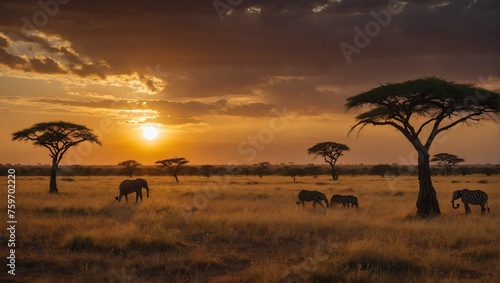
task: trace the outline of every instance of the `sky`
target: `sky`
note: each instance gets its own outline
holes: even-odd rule
[[[359,134],[347,134],[360,110],[345,111],[345,99],[383,84],[431,76],[461,83],[468,83],[492,90],[500,90],[499,30],[500,3],[495,0],[434,1],[360,0],[195,0],[191,1],[69,0],[1,0],[0,6],[0,164],[49,164],[48,150],[24,142],[12,141],[12,133],[41,122],[64,121],[85,125],[95,131],[103,145],[82,144],[66,154],[60,165],[116,164],[130,158],[147,165],[167,158],[184,157],[192,164],[253,164],[265,161],[272,163],[322,164],[323,160],[307,154],[307,149],[320,142],[329,141],[346,144],[351,149],[339,158],[338,164],[416,164],[416,154],[407,140],[392,128],[368,126]],[[439,135],[430,150],[431,154],[446,152],[460,156],[469,164],[500,163],[500,130],[498,122],[485,122],[478,126],[459,125]],[[142,132],[147,127],[157,128],[158,136],[152,140],[145,139]]]

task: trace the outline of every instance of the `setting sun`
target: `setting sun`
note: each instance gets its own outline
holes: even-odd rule
[[[148,140],[153,140],[157,137],[158,133],[157,129],[156,128],[152,126],[149,126],[144,128],[143,133],[144,138]]]

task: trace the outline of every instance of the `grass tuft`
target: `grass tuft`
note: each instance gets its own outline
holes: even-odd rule
[[[95,249],[95,245],[92,236],[84,234],[75,234],[70,240],[66,242],[65,247],[72,251],[76,252],[91,251]]]
[[[405,195],[405,193],[401,191],[396,191],[392,196],[396,197],[400,197]]]

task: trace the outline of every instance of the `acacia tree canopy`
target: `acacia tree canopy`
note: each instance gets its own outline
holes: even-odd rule
[[[344,151],[349,151],[350,149],[348,146],[340,143],[332,142],[321,142],[308,149],[308,154],[313,154],[316,156],[314,157],[321,156],[325,159],[323,160],[330,165],[332,171],[331,175],[332,175],[333,180],[338,180],[338,175],[335,169],[335,165],[339,157],[342,156]]]
[[[50,184],[49,192],[54,193],[58,192],[56,180],[57,168],[65,153],[72,147],[86,141],[100,145],[101,144],[97,137],[93,132],[93,131],[85,126],[61,121],[54,122],[45,122],[36,124],[29,128],[13,133],[12,138],[13,141],[31,141],[35,147],[44,147],[49,150],[52,161]]]
[[[177,183],[179,182],[178,177],[178,173],[182,166],[188,163],[189,161],[184,158],[170,158],[172,159],[168,159],[157,161],[154,163],[159,164],[165,166],[170,172],[174,177]]]
[[[436,135],[460,123],[474,124],[486,119],[495,120],[495,113],[499,113],[499,93],[476,87],[470,84],[459,84],[434,77],[430,77],[402,82],[384,85],[348,98],[345,106],[347,110],[368,105],[371,109],[355,117],[358,123],[351,127],[349,133],[359,126],[359,131],[365,126],[369,124],[377,126],[382,125],[389,125],[401,132],[416,146],[425,146],[428,150]],[[424,133],[424,129],[429,129],[427,138],[420,139],[420,134]],[[419,123],[416,118],[427,117],[425,121]]]
[[[125,167],[128,173],[129,177],[132,177],[134,171],[136,167],[143,165],[135,160],[127,160],[121,162],[117,164]]]
[[[485,120],[496,120],[496,115],[500,110],[500,96],[498,92],[488,90],[469,84],[460,84],[435,77],[427,77],[403,82],[383,85],[370,90],[348,98],[345,106],[347,111],[353,108],[369,107],[366,111],[355,117],[357,123],[349,129],[349,134],[358,127],[358,134],[366,125],[383,126],[387,125],[396,129],[404,135],[417,151],[419,159],[418,165],[420,190],[417,202],[417,216],[428,217],[441,214],[434,189],[431,182],[428,150],[438,134],[462,123],[469,125],[478,124]]]
[[[429,161],[434,162],[436,162],[441,165],[445,166],[445,171],[447,177],[451,171],[451,167],[454,165],[465,161],[464,159],[452,154],[446,153],[439,153],[434,155],[432,159]]]

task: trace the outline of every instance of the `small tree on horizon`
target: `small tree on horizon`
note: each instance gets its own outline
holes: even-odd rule
[[[179,170],[181,169],[183,165],[187,164],[189,161],[184,158],[171,158],[173,159],[168,159],[157,161],[156,160],[155,164],[159,164],[165,166],[168,170],[174,177],[176,181],[176,183],[179,183],[178,174]]]
[[[311,164],[308,165],[308,166],[304,168],[305,171],[314,178],[317,178],[322,172],[322,168],[319,166]]]
[[[132,176],[134,172],[137,167],[143,165],[141,164],[135,160],[127,160],[119,163],[117,164],[124,166],[127,171],[129,177],[133,177]]]
[[[207,177],[208,180],[213,173],[214,173],[215,169],[216,168],[212,165],[202,165],[200,169],[203,176]]]
[[[267,162],[261,162],[257,164],[256,163],[257,169],[256,167],[254,173],[260,177],[258,178],[261,178],[267,173],[270,163],[266,161]]]
[[[316,159],[317,156],[322,156],[325,162],[329,164],[331,168],[331,175],[333,180],[338,180],[338,175],[335,169],[335,165],[339,157],[342,156],[344,151],[348,151],[351,149],[346,145],[342,144],[333,142],[323,142],[319,143],[308,149],[308,154],[314,154]]]
[[[289,176],[292,177],[294,183],[295,181],[296,183],[296,177],[299,176],[303,176],[307,174],[307,171],[304,169],[303,168],[294,166],[295,167],[291,167],[285,166],[287,167],[283,168],[283,173],[285,176]]]
[[[46,147],[50,152],[50,156],[52,159],[52,164],[50,174],[50,178],[49,193],[58,193],[56,178],[59,163],[62,159],[65,153],[72,147],[86,141],[100,145],[101,143],[91,129],[87,128],[86,126],[60,121],[53,122],[48,122],[38,123],[29,128],[13,133],[12,136],[12,141],[32,141],[35,147]]]
[[[408,171],[408,169],[407,168],[403,166],[399,166],[395,164],[394,165],[384,164],[377,164],[379,165],[375,165],[368,171],[372,174],[377,175],[381,175],[379,176],[384,177],[387,175],[393,175],[396,177],[400,176],[403,173]]]
[[[432,159],[429,161],[433,162],[437,162],[440,165],[444,166],[445,170],[445,175],[448,176],[451,172],[451,167],[454,165],[465,161],[464,159],[452,154],[444,153],[439,153],[434,155]]]
[[[401,133],[411,143],[418,155],[418,167],[419,192],[416,205],[417,209],[417,217],[426,218],[439,215],[440,211],[439,204],[431,178],[429,149],[438,134],[460,124],[479,124],[484,120],[495,120],[495,116],[500,110],[500,93],[491,91],[468,84],[460,84],[434,77],[427,77],[398,83],[386,84],[348,98],[345,106],[347,110],[354,108],[363,108],[365,112],[358,114],[355,118],[357,123],[349,129],[349,133],[359,127],[358,134],[366,125],[381,126],[391,126]]]

